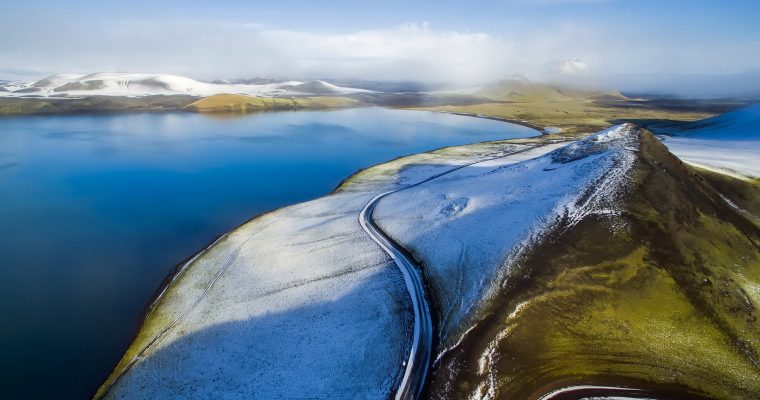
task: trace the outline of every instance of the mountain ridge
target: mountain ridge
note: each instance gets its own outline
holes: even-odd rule
[[[44,97],[77,97],[99,95],[137,97],[155,95],[187,95],[202,97],[224,93],[244,94],[253,96],[284,97],[296,95],[365,93],[370,91],[339,86],[320,81],[303,82],[254,79],[231,82],[220,81],[214,82],[204,82],[177,75],[115,72],[100,72],[91,74],[57,74],[35,81],[3,84],[3,97],[37,96]]]

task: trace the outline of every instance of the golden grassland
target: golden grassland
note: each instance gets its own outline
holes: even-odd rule
[[[303,97],[284,98],[262,97],[257,97],[235,94],[219,94],[203,98],[190,104],[186,108],[189,110],[199,112],[240,112],[307,109],[321,109],[338,108],[356,106],[360,105],[359,101],[347,97],[331,96]]]
[[[418,107],[412,109],[459,113],[525,122],[545,127],[556,127],[561,129],[563,134],[575,134],[592,133],[618,123],[631,121],[654,120],[693,121],[713,116],[716,114],[699,111],[679,111],[616,106],[609,104],[615,100],[607,101],[575,98],[561,101],[548,101],[538,98],[527,101],[489,102],[471,105],[450,105],[430,107]]]
[[[517,79],[503,81],[485,86],[471,95],[483,99],[479,104],[430,106],[412,107],[416,109],[460,113],[522,122],[543,127],[551,127],[560,128],[564,134],[582,134],[595,132],[615,124],[626,122],[661,120],[678,121],[692,121],[713,116],[715,113],[702,111],[706,107],[696,107],[700,102],[695,101],[685,107],[682,102],[679,107],[668,107],[668,101],[655,102],[628,98],[618,92],[608,92],[565,88]]]
[[[66,114],[89,113],[131,112],[146,111],[171,111],[178,110],[198,99],[187,95],[156,95],[141,97],[107,96],[94,96],[82,98],[61,99],[51,98],[0,98],[0,115],[43,114]]]

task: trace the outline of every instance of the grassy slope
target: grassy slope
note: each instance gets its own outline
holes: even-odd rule
[[[536,398],[556,387],[579,384],[613,384],[653,389],[668,398],[693,398],[704,397],[724,399],[757,398],[760,393],[760,328],[756,306],[760,304],[760,228],[721,200],[710,181],[680,162],[649,134],[643,134],[640,155],[623,217],[625,228],[614,228],[603,218],[590,216],[567,232],[554,234],[520,263],[520,271],[486,312],[483,320],[468,335],[460,346],[443,357],[433,372],[430,389],[431,398],[464,398],[474,392],[491,392],[498,398]],[[736,180],[737,192],[758,192]]]
[[[192,96],[177,95],[173,96],[158,95],[134,98],[111,96],[95,96],[78,99],[17,98],[0,98],[0,115],[29,114],[52,114],[96,112],[108,112],[158,110],[178,110],[198,99]]]
[[[546,127],[559,127],[563,133],[572,134],[589,133],[598,131],[618,122],[641,120],[671,120],[692,121],[710,117],[716,114],[701,112],[682,112],[652,109],[626,108],[613,107],[594,100],[575,99],[561,102],[551,102],[540,100],[525,102],[518,102],[486,103],[474,105],[425,107],[419,108],[424,110],[454,112],[522,121]]]
[[[198,112],[246,112],[250,111],[310,109],[321,109],[347,107],[359,105],[359,102],[351,98],[330,96],[287,98],[269,98],[232,94],[218,94],[201,99],[188,105],[187,109]]]
[[[477,94],[492,99],[502,101],[531,102],[541,101],[552,102],[571,101],[577,99],[587,99],[591,98],[602,99],[627,99],[623,95],[618,92],[605,92],[576,89],[562,88],[548,84],[519,79],[506,80],[485,85],[479,90]]]
[[[760,227],[760,179],[754,178],[737,179],[727,175],[700,168],[695,168],[703,179],[716,189],[720,193],[727,198],[739,208],[741,213]]]

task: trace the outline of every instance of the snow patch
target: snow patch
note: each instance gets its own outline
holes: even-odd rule
[[[661,131],[669,136],[664,140],[664,144],[678,157],[689,163],[741,178],[752,177],[760,177],[760,103],[745,108],[700,121],[693,122],[681,128]]]

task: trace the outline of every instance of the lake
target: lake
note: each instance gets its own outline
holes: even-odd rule
[[[261,212],[325,195],[354,171],[404,155],[447,146],[499,139],[533,136],[538,132],[524,127],[492,120],[437,113],[369,108],[320,112],[286,112],[239,115],[206,115],[187,113],[158,113],[0,117],[0,317],[4,323],[0,339],[4,398],[88,398],[116,364],[136,330],[144,307],[174,267],[222,234]]]

